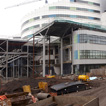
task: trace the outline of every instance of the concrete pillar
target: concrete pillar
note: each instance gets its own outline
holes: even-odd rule
[[[45,35],[43,38],[43,77],[45,77]]]
[[[61,38],[61,75],[63,75],[63,38]]]

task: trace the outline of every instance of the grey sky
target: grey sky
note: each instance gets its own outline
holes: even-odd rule
[[[105,9],[106,11],[106,0],[100,0],[101,1],[102,13]]]
[[[13,8],[4,9],[7,7],[22,3],[28,1],[33,1],[31,0],[0,0],[0,38],[5,38],[3,37],[8,38],[10,38],[10,36],[17,36],[17,34],[20,34],[21,30],[21,25],[22,23],[20,22],[23,17],[24,16],[28,13],[29,13],[35,9],[39,9],[37,8],[41,7],[45,5],[45,0],[42,0],[38,2],[35,2],[27,4],[21,6],[17,6]],[[48,3],[50,3],[58,1],[59,0],[48,0]],[[34,0],[36,1],[38,0]]]

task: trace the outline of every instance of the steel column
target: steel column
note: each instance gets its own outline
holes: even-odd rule
[[[50,64],[51,64],[50,61],[50,54],[51,56],[50,51],[50,35],[49,37],[49,75],[51,75]]]
[[[8,78],[8,41],[7,39],[6,46],[6,81]]]
[[[63,75],[63,38],[61,38],[61,75]]]
[[[18,79],[20,77],[19,70],[19,58],[18,61]]]
[[[29,77],[29,59],[28,58],[29,46],[27,44],[27,77]]]
[[[74,52],[73,48],[74,44],[73,41],[74,41],[73,28],[72,29],[72,51],[71,55],[72,61],[72,69],[71,74],[75,73],[73,71],[73,63],[74,59],[73,56]]]
[[[14,60],[13,63],[13,78],[15,78],[14,73],[15,75],[14,70]]]
[[[45,35],[43,38],[43,77],[45,77]]]
[[[34,78],[35,66],[35,36],[33,34],[33,78]]]

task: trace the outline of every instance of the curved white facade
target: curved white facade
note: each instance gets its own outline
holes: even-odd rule
[[[58,2],[51,4],[46,4],[46,6],[42,8],[41,8],[38,10],[36,10],[28,14],[23,18],[21,30],[22,38],[28,38],[35,32],[40,28],[43,26],[44,26],[49,23],[55,19],[62,19],[74,21],[84,23],[95,24],[100,25],[101,23],[100,18],[101,20],[100,13],[100,1],[98,0],[59,0]]]
[[[106,12],[104,12],[103,14],[102,12],[101,21],[103,26],[106,26]]]

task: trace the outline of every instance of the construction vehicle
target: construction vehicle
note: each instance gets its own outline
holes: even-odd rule
[[[55,75],[46,75],[46,78],[55,78]]]
[[[78,78],[78,80],[83,81],[89,81],[89,76],[85,75],[79,75]]]

